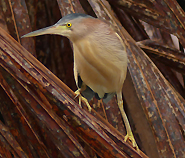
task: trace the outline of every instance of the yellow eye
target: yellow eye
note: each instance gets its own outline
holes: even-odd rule
[[[71,23],[67,23],[66,25],[69,29],[72,25]]]

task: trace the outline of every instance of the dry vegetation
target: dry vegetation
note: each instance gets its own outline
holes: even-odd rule
[[[185,13],[176,0],[56,0],[0,0],[0,157],[5,157],[9,158],[14,157],[45,158],[64,158],[100,158],[127,158],[131,157],[138,158],[181,158],[185,157],[185,93],[184,89],[185,59],[184,49],[185,47]],[[124,142],[125,130],[116,102],[116,98],[114,98],[106,105],[97,106],[97,100],[94,99],[91,103],[93,109],[90,114],[85,106],[81,109],[78,104],[78,98],[74,99],[76,88],[73,75],[73,56],[70,42],[65,37],[50,35],[41,36],[34,38],[27,38],[21,39],[22,35],[37,29],[52,25],[63,16],[73,12],[84,13],[100,18],[106,19],[117,31],[122,38],[127,48],[129,64],[127,78],[124,84],[123,91],[125,109],[129,118],[135,136],[141,151],[137,152],[132,146],[130,142]],[[175,35],[179,40],[174,44],[171,34]]]

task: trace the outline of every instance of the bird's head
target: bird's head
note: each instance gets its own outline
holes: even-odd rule
[[[61,19],[55,24],[51,26],[41,29],[34,31],[23,36],[21,37],[30,37],[42,35],[47,34],[52,34],[61,35],[66,37],[70,39],[71,40],[76,37],[83,36],[83,34],[87,33],[87,22],[85,21],[90,21],[95,18],[88,15],[79,13],[73,13],[65,16]],[[91,20],[86,20],[89,19]]]

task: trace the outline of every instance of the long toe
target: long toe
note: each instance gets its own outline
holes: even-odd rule
[[[81,97],[82,101],[84,101],[86,105],[88,108],[89,112],[91,112],[91,108],[92,109],[87,99],[82,96],[78,96]]]
[[[80,89],[79,89],[75,91],[75,95],[76,94],[74,98],[74,99],[78,97],[81,93],[80,94]]]
[[[76,90],[75,93],[76,94],[75,98],[78,97],[79,97],[79,104],[81,108],[82,106],[81,105],[81,101],[84,101],[86,105],[88,108],[89,112],[91,112],[91,108],[92,109],[87,99],[82,96],[80,90],[80,89]]]
[[[139,149],[136,142],[132,133],[130,134],[126,133],[128,134],[126,135],[124,140],[125,142],[129,139],[132,143],[133,147],[137,149],[138,152],[139,150]]]

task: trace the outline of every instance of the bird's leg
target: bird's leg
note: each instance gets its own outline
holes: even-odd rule
[[[81,92],[80,94],[81,90],[82,89],[79,89],[75,91],[76,97],[75,95],[74,99],[78,97],[79,97],[79,104],[82,109],[81,102],[81,96],[80,98]]]
[[[88,108],[89,112],[91,112],[91,108],[92,109],[87,99],[82,96],[81,94],[81,90],[79,87],[78,90],[75,91],[75,95],[76,94],[75,98],[78,97],[79,97],[79,104],[82,108],[81,103],[83,100],[86,104]]]
[[[126,135],[124,140],[126,143],[127,139],[130,139],[132,143],[133,147],[135,147],[139,152],[139,149],[133,135],[129,122],[125,112],[123,108],[123,103],[122,96],[122,94],[120,99],[120,96],[121,95],[117,94],[118,104],[120,111],[126,127],[127,135]]]

